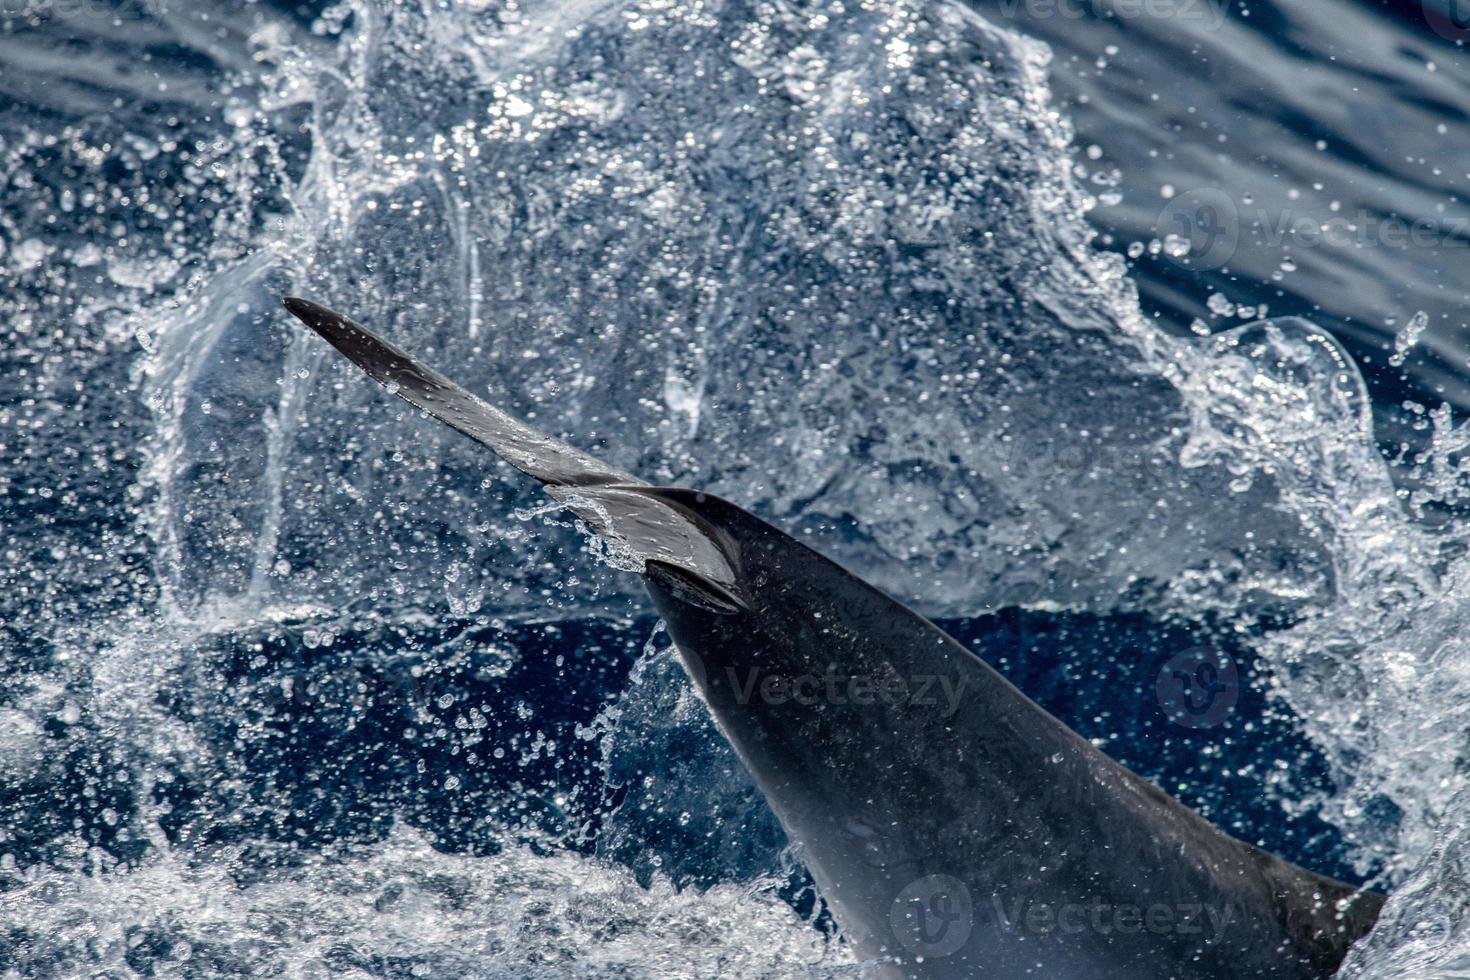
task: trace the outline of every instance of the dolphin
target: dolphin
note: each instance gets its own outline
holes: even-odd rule
[[[1383,896],[1303,869],[1230,836],[1111,758],[1035,704],[981,659],[920,615],[732,502],[696,490],[650,485],[537,431],[481,400],[340,313],[290,297],[285,308],[390,391],[490,449],[537,481],[637,568],[698,691],[810,871],[843,934],[874,976],[934,980],[981,977],[997,980],[1299,980],[1332,976],[1351,944],[1373,927]]]

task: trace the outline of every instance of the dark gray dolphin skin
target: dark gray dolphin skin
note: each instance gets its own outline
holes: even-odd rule
[[[1331,977],[1347,950],[1376,920],[1383,897],[1309,872],[1226,835],[1071,731],[935,625],[734,503],[692,490],[649,486],[537,432],[466,392],[346,317],[304,300],[286,299],[288,310],[402,399],[495,450],[643,564],[646,586],[710,711],[794,843],[849,941],[878,977],[1014,980],[1221,980]]]

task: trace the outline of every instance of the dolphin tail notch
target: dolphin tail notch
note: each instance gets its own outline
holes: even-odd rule
[[[652,492],[650,485],[534,428],[489,404],[348,317],[305,299],[286,297],[284,307],[394,395],[490,449],[516,469],[542,483],[551,496],[561,502],[615,548],[686,600],[723,614],[746,607],[731,545],[720,531],[677,502]]]

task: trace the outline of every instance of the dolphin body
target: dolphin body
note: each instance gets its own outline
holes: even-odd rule
[[[1378,916],[1383,897],[1307,871],[1231,837],[1113,760],[1035,704],[983,661],[930,622],[824,557],[728,501],[692,490],[651,486],[544,435],[470,394],[356,323],[319,305],[290,297],[286,308],[393,393],[502,455],[643,567],[646,586],[710,711],[799,852],[846,937],[879,977],[1015,980],[1279,980],[1328,977]]]

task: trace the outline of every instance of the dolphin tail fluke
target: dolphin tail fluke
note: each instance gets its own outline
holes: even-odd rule
[[[409,403],[491,449],[517,469],[549,486],[643,485],[643,481],[607,465],[561,441],[545,435],[487,403],[430,368],[416,362],[407,353],[346,316],[307,300],[292,297],[284,298],[285,308],[385,387]]]
[[[539,481],[623,557],[693,601],[719,611],[732,611],[746,604],[733,559],[719,533],[691,511],[634,476],[610,466],[492,406],[350,318],[306,299],[285,297],[285,308],[387,389],[414,406],[492,450],[512,466]]]

